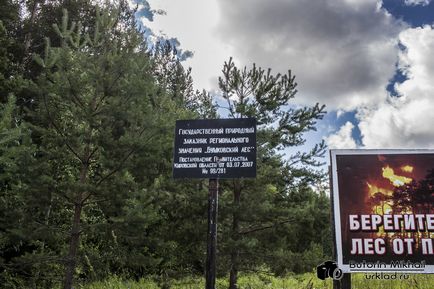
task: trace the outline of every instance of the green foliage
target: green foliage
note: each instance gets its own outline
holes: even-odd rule
[[[65,261],[68,266],[74,261],[75,274],[82,278],[99,278],[110,272],[137,276],[167,265],[162,264],[161,254],[174,242],[160,240],[159,229],[163,218],[159,213],[160,207],[156,199],[161,190],[155,181],[161,176],[165,180],[170,171],[171,137],[175,118],[190,114],[182,103],[178,104],[172,100],[168,93],[156,93],[157,89],[153,74],[153,62],[145,48],[142,37],[134,28],[118,21],[120,14],[117,9],[98,10],[94,27],[92,36],[83,32],[83,25],[70,22],[66,13],[60,26],[54,26],[61,41],[59,46],[52,46],[47,37],[44,55],[34,55],[34,59],[43,69],[37,80],[37,98],[41,100],[34,111],[29,111],[34,140],[37,144],[36,161],[28,165],[29,171],[20,181],[25,183],[25,211],[20,226],[27,232],[16,237],[29,248],[19,250],[14,258],[18,268],[13,274],[19,274],[25,263],[29,264],[25,270],[32,278],[21,279],[12,277],[29,287],[32,283],[45,287],[51,287],[50,282],[60,282],[52,274],[60,275]],[[66,243],[76,235],[77,229],[84,238],[77,245],[79,250],[77,255],[70,253],[72,247]],[[70,221],[77,208],[81,209],[78,215],[81,225]],[[40,260],[44,260],[44,273],[38,268]],[[7,133],[12,139],[14,131],[8,129]]]
[[[81,24],[69,23],[66,13],[61,26],[56,29],[62,41],[60,47],[53,48],[48,45],[44,57],[34,57],[45,69],[38,81],[42,100],[37,116],[42,125],[33,128],[41,137],[40,153],[42,164],[55,157],[64,163],[46,178],[56,177],[58,201],[70,203],[69,219],[75,211],[70,239],[78,241],[76,233],[80,225],[86,232],[86,240],[91,251],[118,246],[115,250],[108,250],[112,255],[105,256],[106,266],[97,266],[91,265],[102,261],[97,254],[81,255],[85,262],[77,270],[83,274],[108,273],[100,268],[110,271],[117,266],[123,271],[139,271],[154,266],[149,248],[143,242],[143,238],[133,236],[141,231],[145,233],[149,225],[156,222],[157,217],[150,196],[144,196],[143,202],[150,202],[150,206],[142,207],[139,196],[145,193],[137,179],[148,181],[150,169],[131,172],[137,153],[146,154],[154,151],[156,159],[165,159],[164,152],[169,144],[162,142],[172,130],[173,119],[171,115],[170,99],[164,96],[151,100],[155,87],[150,71],[151,61],[146,51],[140,48],[142,39],[132,26],[122,33],[116,33],[116,10],[97,12],[93,36],[81,35]],[[76,249],[70,244],[68,256],[70,269],[74,270],[77,256],[72,252]],[[124,246],[137,250],[123,250]],[[156,153],[152,146],[160,148]]]
[[[190,110],[195,112],[202,118],[217,118],[217,112],[216,107],[210,94],[204,90],[201,91],[193,89],[193,80],[191,76],[191,68],[185,70],[179,60],[176,50],[168,40],[164,42],[158,42],[153,49],[153,60],[154,66],[153,70],[158,84],[160,88],[158,92],[167,94],[179,104],[186,106]]]
[[[203,274],[205,267],[207,184],[204,180],[173,180],[171,176],[174,125],[176,119],[217,118],[217,106],[209,92],[194,90],[190,69],[184,69],[175,48],[166,41],[150,48],[135,25],[134,12],[125,0],[96,7],[93,1],[27,1],[21,3],[5,0],[0,7],[0,178],[0,284],[6,288],[54,288],[73,275],[79,284],[95,281],[96,286],[120,288],[126,279],[150,278],[136,286],[148,288],[152,286],[182,288],[204,283],[192,277]],[[288,153],[304,143],[303,134],[313,129],[325,111],[318,105],[308,108],[291,106],[290,101],[296,94],[296,83],[291,73],[282,75],[257,67],[238,69],[231,60],[225,64],[219,83],[230,117],[255,117],[258,121],[258,177],[254,180],[222,181],[219,218],[219,275],[223,276],[234,267],[238,271],[267,271],[268,274],[240,275],[239,286],[264,288],[278,284],[269,274],[284,276],[291,272],[307,272],[331,254],[328,197],[322,192],[314,191],[311,187],[323,177],[312,169],[325,149],[322,143],[307,152]],[[221,279],[218,286],[227,287],[230,282]],[[118,277],[97,283],[114,274]],[[28,13],[20,14],[18,9],[25,9]]]
[[[265,272],[253,274],[242,274],[239,279],[239,289],[246,289],[268,288],[273,289],[277,288],[282,289],[310,289],[314,288],[321,289],[329,289],[333,288],[333,282],[329,279],[324,281],[317,278],[315,273],[308,273],[297,275],[290,274],[284,277],[277,278],[270,275]],[[434,279],[432,275],[408,275],[408,279],[394,280],[367,280],[364,274],[352,274],[352,284],[353,288],[362,289],[369,289],[373,288],[384,289],[403,289],[410,288],[429,289],[434,286]],[[147,288],[145,289],[161,288],[154,282],[148,279],[142,279],[138,281],[124,280],[117,277],[112,277],[106,280],[85,285],[78,288],[85,289],[138,289]],[[204,287],[203,278],[198,277],[196,278],[186,278],[178,280],[171,280],[171,289],[200,289]],[[216,280],[216,288],[221,289],[227,288],[228,284],[225,279],[220,278]],[[403,275],[398,274],[399,279]]]
[[[4,25],[2,20],[0,20],[0,103],[6,103],[8,98],[11,93],[15,95],[20,94],[25,87],[29,86],[29,82],[25,81],[19,71],[18,66],[15,62],[15,57],[13,53],[17,48],[17,41],[13,37],[8,29],[6,25]]]
[[[16,98],[10,94],[8,101],[5,105],[0,104],[0,253],[0,269],[0,282],[6,286],[15,286],[20,287],[21,282],[15,279],[16,267],[20,266],[17,257],[25,255],[38,248],[38,242],[30,238],[23,227],[26,217],[28,206],[25,193],[28,185],[24,182],[29,172],[29,168],[33,162],[34,147],[30,138],[30,132],[27,125],[20,119],[17,113]],[[27,270],[26,266],[21,266],[20,270],[26,272]]]
[[[295,97],[297,84],[290,70],[287,74],[272,74],[271,69],[265,70],[255,65],[249,69],[245,68],[239,69],[231,59],[223,65],[223,76],[219,78],[219,85],[227,105],[220,107],[227,110],[229,116],[234,118],[253,117],[257,119],[257,177],[253,180],[235,180],[223,183],[222,213],[223,229],[220,245],[223,249],[224,261],[221,270],[230,270],[230,288],[236,288],[238,271],[253,271],[265,264],[277,274],[309,271],[326,256],[322,249],[322,229],[329,224],[327,200],[323,191],[321,197],[312,190],[312,185],[322,182],[323,174],[311,168],[320,165],[316,158],[324,156],[325,144],[320,143],[307,152],[298,152],[291,154],[292,148],[304,144],[303,134],[315,128],[316,121],[324,115],[324,107],[317,104],[312,107],[292,107],[290,101]]]

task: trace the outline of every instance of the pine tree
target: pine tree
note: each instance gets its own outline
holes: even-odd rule
[[[284,225],[297,222],[297,213],[291,210],[297,200],[290,198],[297,192],[306,191],[308,184],[313,182],[319,175],[308,167],[320,165],[314,158],[324,155],[324,143],[317,145],[308,152],[291,154],[286,160],[279,152],[304,144],[303,134],[315,128],[316,121],[324,115],[324,107],[317,104],[312,107],[295,108],[289,103],[297,92],[295,78],[290,71],[284,75],[279,74],[273,75],[270,69],[265,70],[255,65],[250,69],[238,69],[231,59],[223,67],[223,76],[219,78],[219,86],[227,103],[224,107],[231,118],[253,117],[257,119],[258,128],[257,133],[257,165],[258,173],[256,180],[247,180],[239,179],[223,184],[223,190],[231,192],[232,200],[230,215],[230,224],[229,241],[226,248],[230,253],[230,268],[229,289],[237,289],[237,277],[242,263],[246,269],[258,264],[257,255],[260,260],[265,260],[270,251],[266,249],[268,245],[275,251],[279,249],[279,239],[271,242],[258,235],[260,232],[268,234],[272,231],[277,233],[275,238],[284,238],[286,234],[279,232],[279,228],[289,228]],[[302,198],[298,203],[304,202]]]
[[[215,118],[217,115],[217,111],[211,95],[204,90],[200,91],[193,88],[193,80],[191,74],[191,68],[185,69],[182,64],[175,47],[167,40],[165,41],[159,41],[155,46],[152,53],[154,65],[153,71],[159,86],[159,93],[167,94],[180,105],[185,107],[193,112],[197,113],[202,118]]]
[[[54,191],[71,206],[68,210],[71,220],[68,251],[65,258],[65,271],[64,288],[71,288],[79,254],[81,232],[90,224],[83,224],[84,216],[95,210],[99,210],[104,215],[116,214],[116,208],[121,209],[130,195],[138,191],[134,176],[128,169],[130,162],[138,152],[143,153],[148,151],[148,147],[158,145],[160,137],[169,129],[167,120],[170,115],[170,100],[163,97],[155,98],[156,87],[150,69],[152,65],[149,55],[146,51],[142,38],[134,27],[117,25],[117,9],[98,11],[93,35],[83,34],[81,23],[69,22],[66,11],[61,26],[53,26],[61,40],[61,47],[51,47],[48,38],[46,42],[46,50],[43,56],[35,56],[35,61],[45,69],[38,82],[41,92],[41,102],[37,112],[40,124],[34,131],[39,135],[41,162],[49,162],[49,158],[56,160],[57,170],[52,178],[56,179]],[[111,207],[101,207],[104,202],[111,202]]]

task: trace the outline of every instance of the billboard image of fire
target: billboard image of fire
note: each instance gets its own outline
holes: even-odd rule
[[[331,156],[333,199],[336,247],[338,266],[345,272],[369,272],[374,271],[418,273],[434,273],[434,150],[331,150]]]

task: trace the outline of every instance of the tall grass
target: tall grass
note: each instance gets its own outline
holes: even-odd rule
[[[324,281],[317,279],[315,273],[310,273],[299,275],[290,275],[284,278],[279,278],[260,273],[262,274],[255,274],[241,275],[239,279],[239,289],[329,289],[333,288],[331,279]],[[397,277],[393,280],[381,280],[375,279],[375,275],[367,275],[361,273],[352,275],[352,289],[434,289],[434,275],[419,275],[387,274],[389,278]],[[80,289],[158,289],[162,288],[179,289],[202,289],[205,287],[204,282],[204,278],[186,278],[178,280],[172,280],[166,287],[162,287],[155,282],[149,279],[142,279],[138,281],[124,280],[118,277],[114,276],[107,280],[79,286]],[[221,289],[229,288],[227,278],[221,278],[216,281],[216,288]],[[374,279],[367,279],[372,276]]]

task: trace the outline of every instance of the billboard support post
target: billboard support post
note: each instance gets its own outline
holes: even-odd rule
[[[215,289],[216,269],[216,258],[217,236],[217,223],[218,201],[218,190],[219,184],[218,179],[209,179],[209,184],[208,207],[208,223],[207,246],[206,273],[206,289]]]
[[[342,279],[338,280],[334,280],[333,283],[333,289],[351,289],[351,273],[344,273]]]
[[[333,245],[333,254],[334,260],[337,260],[337,250],[336,241],[335,224],[335,220],[336,216],[334,214],[334,203],[333,190],[332,169],[333,169],[331,165],[329,167],[329,180],[330,188],[331,210],[331,223],[332,227]],[[340,280],[333,280],[333,289],[351,289],[351,274],[349,273],[344,273],[342,279]]]

